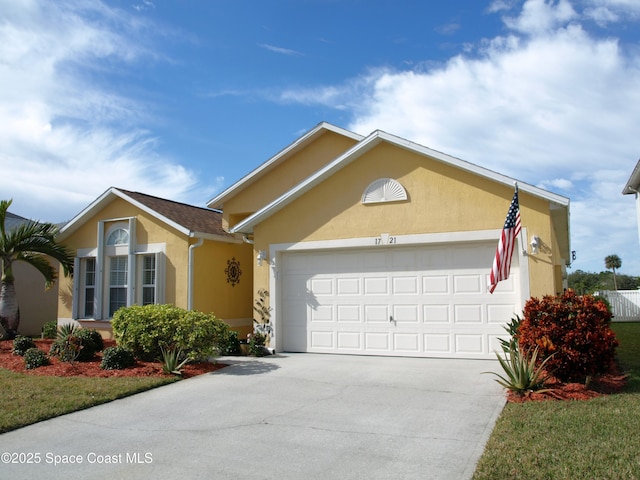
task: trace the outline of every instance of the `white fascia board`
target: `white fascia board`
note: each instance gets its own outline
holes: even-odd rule
[[[253,227],[261,221],[290,203],[299,196],[314,187],[336,171],[342,168],[363,154],[381,141],[375,132],[359,142],[359,143],[293,188],[263,208],[230,229],[230,233],[241,233],[248,234],[253,233]]]
[[[86,217],[91,216],[106,205],[110,196],[114,194],[115,189],[114,187],[110,187],[95,200],[74,217],[61,228],[57,238],[58,241],[62,241],[72,233],[84,223],[83,220]]]
[[[309,143],[322,132],[329,131],[351,138],[357,141],[361,141],[364,137],[360,135],[325,122],[322,122],[299,138],[235,183],[218,195],[207,202],[208,208],[222,208],[225,201],[231,196],[235,194],[246,186],[250,184],[273,166],[291,154]]]
[[[199,232],[190,232],[189,237],[193,238],[223,242],[225,243],[240,244],[244,242],[241,238],[229,237],[214,234]]]
[[[519,190],[521,190],[561,206],[568,206],[570,202],[568,198],[526,183],[469,162],[398,137],[384,132],[379,132],[380,137],[391,143],[396,145],[430,157],[445,163],[506,185],[512,186],[517,182]]]
[[[310,189],[372,148],[384,141],[426,156],[503,184],[512,186],[517,182],[520,190],[542,198],[554,204],[568,209],[569,199],[532,185],[517,181],[512,178],[457,158],[387,133],[377,130],[320,170],[260,210],[230,229],[230,233],[253,233],[253,227],[269,216],[288,204],[296,198]]]
[[[142,210],[152,216],[172,227],[185,235],[190,235],[191,231],[158,213],[158,212],[135,200],[119,190],[115,187],[111,187],[63,227],[57,239],[61,241],[66,238],[84,223],[84,219],[92,216],[107,205],[111,201],[113,196],[119,197]]]
[[[637,163],[622,192],[623,195],[634,194],[638,193],[638,188],[640,184],[640,159]]]

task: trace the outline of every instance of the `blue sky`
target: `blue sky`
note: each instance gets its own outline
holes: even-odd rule
[[[446,2],[329,0],[266,1],[220,0],[130,0],[98,1],[0,0],[0,198],[13,198],[12,213],[55,223],[70,219],[112,185],[202,206],[218,193],[323,120],[364,135],[380,129],[571,198],[572,249],[578,254],[571,270],[604,271],[604,256],[615,253],[623,259],[621,273],[640,275],[640,253],[634,198],[620,193],[640,157],[640,3],[636,0],[451,0]]]

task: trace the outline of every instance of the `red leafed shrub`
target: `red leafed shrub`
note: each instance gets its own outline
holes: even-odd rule
[[[610,326],[611,314],[604,302],[589,295],[577,296],[573,290],[567,290],[564,294],[555,296],[546,296],[541,299],[531,298],[525,305],[524,316],[517,332],[518,345],[524,352],[539,346],[539,358],[543,359],[554,354],[546,365],[553,375],[562,381],[581,381],[594,374],[607,372],[612,364],[618,342]]]

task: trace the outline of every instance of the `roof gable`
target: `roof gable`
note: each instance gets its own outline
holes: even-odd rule
[[[221,224],[222,214],[218,211],[197,207],[136,192],[111,187],[63,227],[60,233],[60,239],[64,239],[85,223],[87,219],[96,214],[116,198],[120,198],[137,207],[171,227],[190,237],[207,238],[230,241],[235,240],[234,236],[224,231]]]
[[[328,132],[332,132],[359,142],[365,137],[325,122],[322,122],[282,150],[225,190],[207,202],[208,207],[213,208],[222,209],[226,201],[240,193],[259,179],[263,177],[293,156],[314,142],[323,135]]]
[[[253,233],[253,227],[290,203],[373,148],[384,142],[436,160],[446,164],[503,184],[510,185],[517,183],[515,179],[426,147],[379,130],[377,130],[362,140],[352,148],[275,200],[230,229],[234,233]],[[567,209],[567,218],[568,212],[569,199],[526,183],[517,182],[520,190],[549,201],[553,205]]]

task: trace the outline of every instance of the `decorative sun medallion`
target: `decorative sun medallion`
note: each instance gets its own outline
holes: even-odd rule
[[[242,274],[240,267],[240,262],[235,259],[233,256],[232,259],[227,261],[227,268],[225,269],[225,273],[227,277],[227,281],[233,287],[240,282],[240,277]]]

